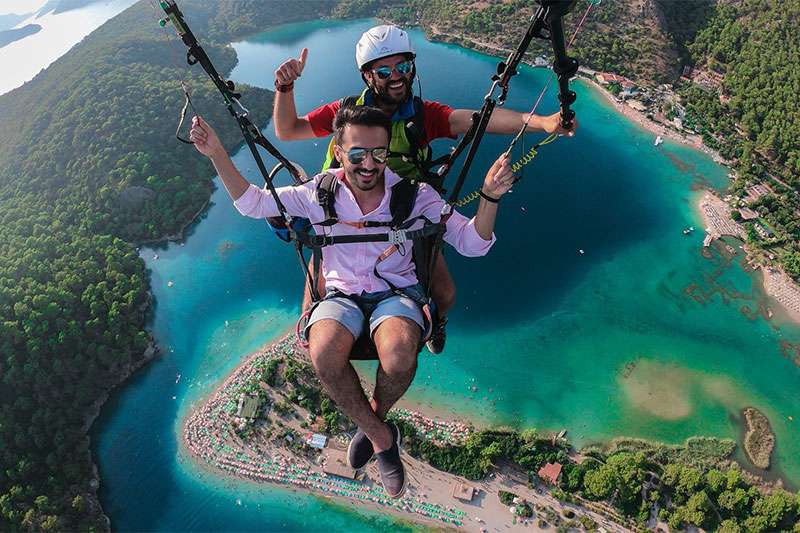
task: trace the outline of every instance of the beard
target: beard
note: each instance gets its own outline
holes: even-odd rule
[[[399,105],[406,101],[410,96],[412,91],[412,78],[402,78],[403,87],[402,94],[395,94],[395,92],[389,89],[389,82],[381,83],[376,83],[373,89],[375,97],[376,103],[395,106]]]
[[[377,186],[380,180],[381,174],[377,169],[371,169],[371,174],[367,176],[361,174],[362,169],[358,168],[346,169],[345,170],[346,177],[349,183],[354,187],[362,191],[367,191],[371,190]]]

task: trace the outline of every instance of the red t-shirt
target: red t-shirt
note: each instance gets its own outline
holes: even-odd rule
[[[450,106],[431,101],[423,101],[424,109],[424,129],[426,137],[424,140],[425,144],[437,138],[449,138],[453,139],[457,137],[450,131],[449,117],[453,110]],[[321,106],[307,114],[306,118],[309,122],[316,137],[324,137],[332,134],[334,117],[340,106],[339,100]]]

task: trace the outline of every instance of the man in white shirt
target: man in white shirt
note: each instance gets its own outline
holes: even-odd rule
[[[306,329],[311,359],[322,384],[336,403],[360,427],[348,449],[348,460],[353,468],[361,468],[376,454],[383,485],[388,495],[397,498],[403,494],[407,482],[400,456],[400,434],[394,424],[384,422],[385,415],[410,386],[416,372],[418,349],[424,324],[422,313],[415,296],[420,290],[410,253],[391,253],[384,258],[386,243],[368,242],[333,245],[323,248],[323,271],[328,289],[335,289],[313,309]],[[358,222],[391,220],[390,203],[392,188],[402,179],[386,167],[392,125],[390,118],[379,109],[367,106],[348,106],[338,111],[334,124],[336,144],[333,150],[342,167],[336,175],[342,185],[335,191],[335,206],[341,222],[329,227],[329,234],[386,233],[384,228],[358,227]],[[464,256],[485,256],[494,241],[493,229],[499,200],[515,182],[506,156],[501,156],[487,173],[481,191],[481,200],[475,217],[469,219],[454,211],[446,221],[445,240]],[[269,192],[250,184],[237,170],[212,128],[199,117],[195,117],[190,135],[198,151],[210,158],[238,210],[247,217],[264,218],[280,214],[275,200]],[[367,399],[349,359],[352,346],[366,327],[375,344],[380,362],[372,402]],[[308,218],[313,224],[324,220],[323,210],[317,201],[316,189],[323,175],[319,175],[305,185],[277,188],[277,195],[289,215]],[[444,201],[431,187],[421,184],[409,220],[421,214],[433,222],[439,222]]]

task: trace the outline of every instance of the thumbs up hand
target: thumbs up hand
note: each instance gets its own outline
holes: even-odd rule
[[[299,58],[292,58],[285,61],[281,64],[275,72],[275,82],[276,86],[287,86],[292,84],[295,80],[301,76],[305,66],[308,55],[308,48],[302,48]]]

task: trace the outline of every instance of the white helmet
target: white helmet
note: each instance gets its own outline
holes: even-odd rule
[[[366,64],[378,59],[398,54],[415,54],[407,32],[393,25],[381,25],[372,28],[363,33],[356,46],[356,61],[359,71]]]

